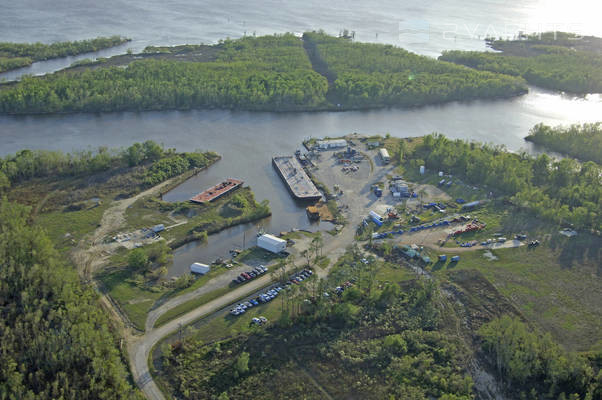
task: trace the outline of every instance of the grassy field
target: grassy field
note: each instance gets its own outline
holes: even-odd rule
[[[141,276],[137,277],[137,272],[126,265],[127,252],[123,251],[112,258],[113,265],[122,264],[118,267],[97,274],[97,278],[106,292],[116,301],[137,329],[144,331],[147,314],[157,302],[198,289],[211,279],[227,271],[225,267],[213,266],[211,272],[194,280],[191,285],[185,288],[172,288],[156,282],[145,282]],[[226,287],[195,299],[191,302],[185,303],[162,316],[156,324],[158,326],[165,322],[215,298],[231,289]]]
[[[157,300],[163,296],[165,292],[159,288],[153,289],[153,287],[141,287],[132,280],[132,272],[127,269],[119,269],[111,271],[104,271],[97,276],[98,281],[100,281],[102,289],[106,291],[126,315],[132,324],[139,330],[144,331],[147,314]]]
[[[110,205],[110,200],[109,199],[96,206],[91,206],[85,209],[74,211],[60,210],[56,210],[45,213],[39,214],[35,217],[35,223],[44,228],[58,250],[63,253],[75,246],[82,238],[96,229],[101,219],[104,212]]]
[[[231,287],[227,286],[210,292],[174,307],[160,316],[155,323],[154,327],[158,327],[172,320],[173,319],[185,314],[190,311],[223,295],[232,290]],[[183,292],[178,293],[183,295]]]
[[[556,340],[570,350],[586,351],[600,340],[599,334],[602,330],[602,287],[599,275],[596,270],[597,265],[590,261],[570,266],[562,262],[562,252],[543,245],[533,250],[525,246],[519,248],[494,250],[490,252],[498,259],[492,260],[484,256],[485,250],[463,253],[458,263],[447,262],[442,265],[430,266],[436,277],[446,280],[453,271],[474,269],[479,271],[504,295],[515,305],[526,318],[544,331],[551,333]],[[571,246],[570,242],[564,246]]]
[[[236,257],[236,261],[238,262],[250,264],[257,263],[262,263],[266,264],[283,257],[258,247],[254,246],[244,250]]]

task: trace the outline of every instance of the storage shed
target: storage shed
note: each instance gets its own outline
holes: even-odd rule
[[[257,242],[257,246],[264,249],[276,254],[285,251],[287,242],[284,240],[269,234],[265,234],[258,237]]]
[[[201,263],[195,262],[190,267],[191,272],[197,274],[204,275],[209,272],[210,272],[210,266]]]

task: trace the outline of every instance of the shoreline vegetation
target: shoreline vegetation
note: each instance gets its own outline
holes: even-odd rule
[[[289,34],[224,40],[213,46],[191,45],[168,47],[148,47],[141,55],[123,55],[92,62],[79,63],[66,70],[40,77],[25,77],[20,81],[0,85],[0,114],[27,114],[203,109],[225,109],[259,111],[322,111],[370,109],[388,107],[409,107],[463,100],[508,98],[527,93],[527,87],[523,78],[472,69],[414,54],[390,45],[356,43],[346,38],[313,32],[304,34],[302,38]]]
[[[50,44],[36,43],[22,43],[0,42],[0,73],[15,69],[29,66],[35,62],[99,51],[100,50],[117,46],[130,41],[131,39],[119,36],[112,36],[110,37],[98,37],[94,39],[65,42],[58,42]]]
[[[575,34],[562,32],[547,32],[541,34],[521,35],[518,40],[496,40],[488,39],[487,44],[494,50],[499,52],[463,51],[444,51],[439,60],[451,62],[473,68],[477,70],[494,72],[523,78],[530,84],[547,89],[563,91],[577,94],[602,93],[602,39],[590,36],[581,37]]]
[[[584,162],[592,161],[602,165],[602,121],[595,123],[587,123],[580,125],[577,124],[566,127],[562,126],[553,127],[543,124],[539,124],[532,128],[525,140],[555,152],[578,159]]]

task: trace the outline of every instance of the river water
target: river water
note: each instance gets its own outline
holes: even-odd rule
[[[102,146],[119,147],[150,139],[179,150],[206,149],[220,153],[224,158],[208,170],[175,189],[166,199],[185,199],[227,177],[241,178],[251,186],[258,200],[269,199],[273,216],[259,223],[236,227],[211,236],[207,245],[192,243],[176,250],[170,277],[184,273],[193,261],[208,262],[228,255],[228,249],[242,246],[244,232],[247,246],[253,243],[258,227],[274,233],[292,228],[318,229],[308,223],[303,207],[294,202],[271,166],[271,156],[292,153],[308,137],[337,136],[354,132],[370,134],[377,133],[403,137],[424,135],[436,131],[452,137],[506,145],[511,150],[532,150],[522,140],[535,123],[562,124],[600,120],[602,113],[601,95],[574,97],[531,88],[530,94],[509,100],[461,102],[403,110],[391,109],[357,112],[263,113],[221,111],[185,111],[37,116],[0,116],[0,155],[13,153],[23,148],[73,150]],[[214,43],[222,38],[253,34],[324,29],[327,33],[336,34],[345,28],[355,32],[357,40],[395,44],[427,56],[436,56],[446,49],[484,49],[483,38],[488,35],[511,37],[519,32],[558,29],[602,36],[602,26],[596,23],[596,2],[577,0],[568,5],[556,0],[528,0],[508,6],[506,0],[455,0],[361,1],[275,0],[257,1],[109,0],[98,2],[59,0],[51,2],[40,0],[0,1],[0,41],[26,42],[75,40],[118,34],[132,38],[133,42],[94,54],[36,63],[31,67],[0,75],[0,79],[16,79],[24,73],[41,74],[63,68],[78,59],[123,53],[128,47],[138,51],[149,45],[170,45],[188,43]]]

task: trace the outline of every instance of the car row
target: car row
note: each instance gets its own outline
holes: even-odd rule
[[[238,304],[232,309],[230,310],[230,314],[236,316],[243,314],[247,311],[246,310],[259,305],[270,301],[275,298],[282,289],[282,287],[278,286],[271,289],[266,292],[261,294],[255,298],[249,300]]]
[[[288,287],[289,286],[293,284],[299,284],[306,279],[313,275],[313,271],[310,269],[304,269],[304,270],[291,276],[289,280],[285,283]]]
[[[232,281],[235,284],[242,283],[253,279],[260,275],[265,274],[268,270],[268,268],[262,265],[258,265],[260,266],[254,268],[253,270],[241,273],[241,274]]]

